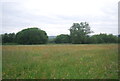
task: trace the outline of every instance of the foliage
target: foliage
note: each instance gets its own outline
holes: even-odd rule
[[[111,34],[108,34],[110,35],[100,33],[100,34],[95,35],[91,36],[90,40],[91,38],[90,42],[93,43],[117,43],[118,41],[118,37]]]
[[[55,40],[55,43],[70,43],[70,36],[66,34],[60,34],[62,35],[58,35]]]
[[[47,33],[44,31],[40,29],[36,28],[30,28],[24,29],[16,34],[14,33],[7,33],[0,35],[2,38],[2,44],[5,45],[10,44],[10,45],[12,44],[13,45],[17,43],[20,44],[44,44],[48,42],[49,43],[65,43],[80,44],[91,44],[106,43],[120,43],[120,35],[116,36],[115,36],[112,34],[108,34],[102,33],[90,36],[89,34],[93,32],[94,31],[91,31],[89,24],[86,22],[82,22],[80,23],[73,23],[73,25],[74,26],[70,27],[69,31],[70,29],[70,35],[65,34],[61,34],[56,37],[57,36],[49,36],[49,41],[48,38]]]
[[[118,43],[120,43],[120,33],[118,36]]]
[[[8,33],[10,34],[5,33],[5,34],[0,35],[2,36],[2,43],[14,43],[15,41],[15,33]]]
[[[16,42],[20,44],[43,44],[47,43],[48,37],[45,31],[42,30],[37,28],[26,28],[28,29],[24,29],[16,34]]]
[[[71,43],[75,44],[86,43],[86,39],[88,34],[92,33],[92,30],[91,32],[90,27],[88,23],[86,22],[81,22],[80,24],[78,23],[73,23],[73,26],[69,29],[70,31]]]

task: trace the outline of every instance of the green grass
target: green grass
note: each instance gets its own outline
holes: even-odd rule
[[[2,57],[3,55],[3,71],[2,75],[3,79],[118,79],[118,49],[117,44],[98,44],[100,45],[94,44],[90,45],[84,44],[86,45],[15,45],[9,46],[11,45],[3,46],[3,47],[2,53],[3,51]]]

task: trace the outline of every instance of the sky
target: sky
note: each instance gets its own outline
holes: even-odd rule
[[[74,24],[72,23],[88,22],[90,26],[92,31],[94,31],[95,32],[91,34],[93,35],[94,34],[104,33],[117,35],[118,33],[118,4],[119,0],[1,0],[0,3],[0,17],[1,21],[0,25],[2,26],[0,33],[16,33],[22,30],[23,29],[33,27],[37,27],[41,29],[42,30],[47,31],[45,32],[49,35],[47,36],[54,36],[62,34],[69,34],[69,28]]]

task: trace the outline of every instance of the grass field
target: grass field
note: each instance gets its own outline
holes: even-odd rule
[[[89,45],[85,44],[86,45],[24,45],[11,45],[3,46],[2,53],[3,69],[2,75],[3,79],[117,79],[118,77],[118,49],[117,44],[93,44]]]

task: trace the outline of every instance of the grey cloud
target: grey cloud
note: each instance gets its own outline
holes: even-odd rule
[[[102,8],[102,10],[104,14],[105,15],[100,15],[96,16],[88,14],[86,15],[70,15],[72,16],[66,15],[57,15],[59,14],[52,15],[36,14],[35,15],[34,11],[29,11],[29,12],[22,6],[18,3],[14,3],[10,2],[12,3],[3,3],[3,8],[1,13],[3,14],[2,22],[3,28],[3,32],[9,32],[13,30],[13,29],[16,30],[22,28],[20,27],[29,26],[37,25],[41,26],[39,25],[44,24],[48,25],[46,24],[58,25],[62,25],[71,24],[71,26],[73,22],[80,21],[80,22],[83,21],[87,21],[95,31],[96,32],[103,32],[101,31],[107,32],[111,32],[115,34],[117,30],[113,30],[117,28],[117,11],[116,7],[112,7],[108,8],[110,6],[106,6],[106,9]],[[56,29],[61,30],[62,33],[62,29],[58,29],[61,28],[56,26]],[[65,29],[62,26],[63,30]],[[51,30],[50,31],[52,34]],[[47,29],[46,27],[45,29]],[[57,34],[56,32],[55,34]],[[67,30],[67,27],[66,28]],[[69,27],[68,28],[69,30]]]

